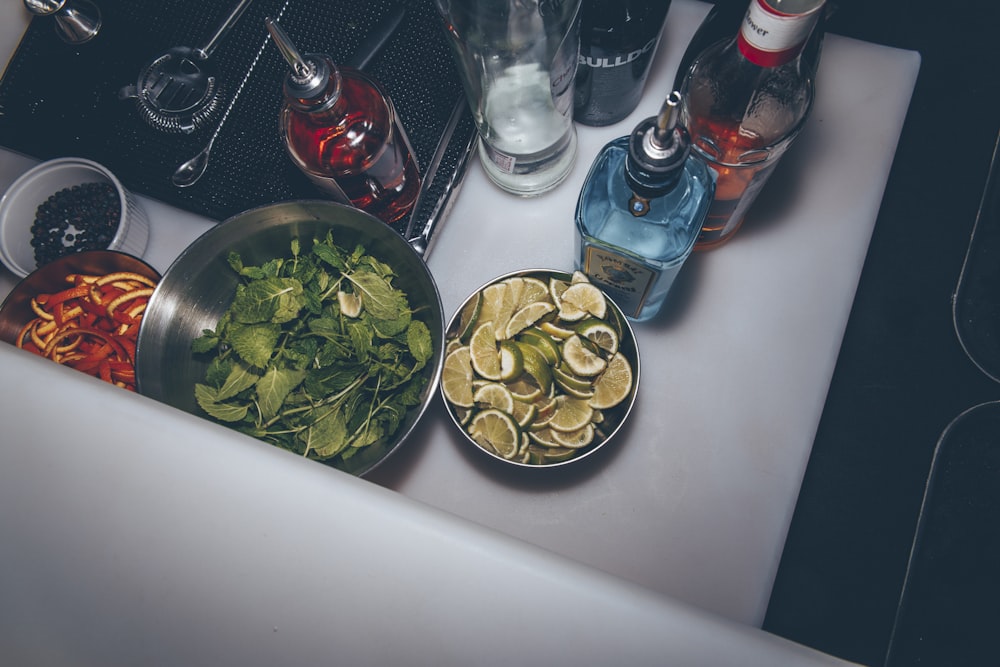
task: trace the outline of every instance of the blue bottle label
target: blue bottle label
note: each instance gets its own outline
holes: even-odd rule
[[[645,304],[648,293],[658,274],[648,267],[638,263],[633,259],[604,248],[588,246],[585,253],[583,271],[612,298],[626,315],[633,318],[637,317]]]

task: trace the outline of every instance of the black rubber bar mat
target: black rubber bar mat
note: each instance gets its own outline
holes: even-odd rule
[[[957,334],[967,354],[980,369],[994,380],[1000,381],[1000,163],[1000,142],[995,147],[994,155],[982,201],[957,289],[954,304],[954,316]]]
[[[174,46],[201,47],[236,4],[236,0],[96,0],[104,20],[98,36],[76,47],[59,40],[50,17],[34,17],[0,83],[0,145],[41,160],[65,156],[87,157],[108,166],[131,190],[219,221],[251,207],[287,200],[324,197],[289,160],[278,131],[282,81],[289,68],[268,35],[263,20],[268,16],[277,19],[301,52],[326,52],[338,63],[348,62],[376,25],[401,5],[405,12],[399,27],[365,70],[382,83],[395,105],[425,175],[425,189],[413,217],[396,223],[401,233],[410,221],[417,235],[433,216],[440,216],[462,176],[475,132],[441,22],[430,0],[255,0],[210,56],[222,87],[220,111],[213,121],[189,134],[165,133],[150,126],[142,117],[134,99],[119,99],[119,90],[137,81],[146,64]],[[216,140],[207,172],[196,184],[183,190],[169,181],[176,167],[203,149],[235,93],[237,98]],[[426,173],[431,162],[441,164],[431,180]]]
[[[934,457],[886,663],[888,667],[925,665],[936,667],[968,667],[999,664],[1000,656],[996,648],[996,634],[1000,626],[1000,458],[1000,403],[990,402],[971,408],[953,421],[941,436]]]

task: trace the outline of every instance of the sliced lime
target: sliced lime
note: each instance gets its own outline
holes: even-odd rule
[[[563,360],[572,372],[578,375],[587,377],[599,375],[607,367],[607,361],[585,343],[585,339],[578,335],[574,335],[563,342],[562,351]]]
[[[608,322],[594,318],[590,318],[577,325],[575,329],[578,334],[591,341],[604,351],[609,355],[615,354],[618,350],[620,338],[618,332]]]
[[[502,411],[491,408],[479,412],[473,417],[468,427],[469,434],[475,441],[488,450],[496,453],[507,460],[515,457],[521,444],[521,431],[513,417]]]
[[[474,370],[482,377],[489,380],[501,380],[501,361],[497,345],[492,321],[486,321],[479,324],[473,332],[470,341],[471,364]]]
[[[547,301],[537,301],[526,306],[515,312],[507,323],[505,331],[505,338],[512,338],[525,329],[533,325],[542,318],[555,310],[555,306]]]
[[[473,399],[474,403],[485,408],[495,408],[510,414],[514,414],[514,399],[507,387],[502,384],[492,382],[483,385],[474,392]]]
[[[609,360],[606,370],[594,382],[594,396],[588,400],[589,405],[596,409],[606,409],[616,406],[626,399],[631,393],[634,381],[632,365],[622,353],[618,353]]]
[[[447,355],[443,365],[441,377],[441,385],[445,398],[451,403],[456,406],[468,408],[474,405],[472,384],[473,380],[473,370],[471,364],[471,356],[469,347],[462,346]]]

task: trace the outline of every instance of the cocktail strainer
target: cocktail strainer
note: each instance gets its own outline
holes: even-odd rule
[[[191,133],[210,122],[221,106],[221,88],[210,59],[211,54],[248,7],[252,0],[240,0],[206,43],[200,47],[177,46],[151,60],[141,71],[135,84],[130,84],[120,89],[119,99],[135,99],[140,116],[153,128],[168,133]]]

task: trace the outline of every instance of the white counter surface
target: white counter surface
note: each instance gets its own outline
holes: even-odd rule
[[[358,615],[329,636],[349,655],[434,664],[461,663],[478,648],[491,647],[494,659],[514,655],[482,629],[484,624],[525,638],[533,656],[602,658],[616,644],[644,663],[672,654],[671,664],[835,664],[833,660],[758,631],[763,615],[919,64],[919,55],[830,35],[823,49],[816,106],[808,124],[733,242],[715,251],[694,255],[684,268],[661,318],[636,327],[643,374],[631,423],[602,454],[566,471],[501,471],[460,439],[438,399],[407,444],[364,482],[283,453],[204,421],[3,347],[0,354],[7,379],[0,416],[5,435],[0,455],[0,644],[29,655],[75,623],[72,645],[94,660],[54,659],[54,664],[96,663],[108,653],[91,633],[131,631],[124,655],[142,657],[144,642],[163,648],[184,637],[203,656],[239,640],[241,664],[277,664],[276,656],[315,657],[322,647],[303,637],[305,608],[344,615],[334,598],[358,604]],[[708,6],[693,0],[674,0],[644,100],[632,117],[608,129],[579,126],[580,156],[574,172],[560,188],[537,199],[517,199],[491,186],[475,162],[428,257],[447,314],[453,312],[470,292],[497,275],[524,268],[572,269],[574,202],[591,161],[602,145],[656,111],[673,78],[676,62]],[[211,221],[143,198],[153,226],[146,260],[162,271]],[[42,386],[47,404],[65,402],[70,416],[88,425],[98,407],[120,416],[100,439],[78,435],[89,431],[49,419],[36,399]],[[351,507],[353,520],[337,515],[311,525],[296,507],[279,512],[274,489],[287,489],[305,500]],[[20,6],[0,9],[0,53],[11,53],[27,19]],[[0,152],[0,186],[4,187],[36,161]],[[318,551],[326,555],[321,573],[308,575],[292,563]],[[381,646],[369,623],[393,627],[397,638]],[[568,655],[550,644],[569,630],[575,639]],[[57,455],[55,443],[79,442],[69,456]],[[14,278],[3,269],[0,294],[10,291]],[[213,613],[228,595],[231,619]],[[90,601],[104,596],[107,603],[89,615]],[[237,572],[225,572],[229,555],[237,556]],[[496,600],[484,619],[482,599]],[[64,543],[82,555],[57,552]],[[178,609],[199,608],[189,620]],[[219,635],[199,629],[208,620]],[[526,626],[526,608],[538,614]],[[172,648],[164,656],[187,657]]]

